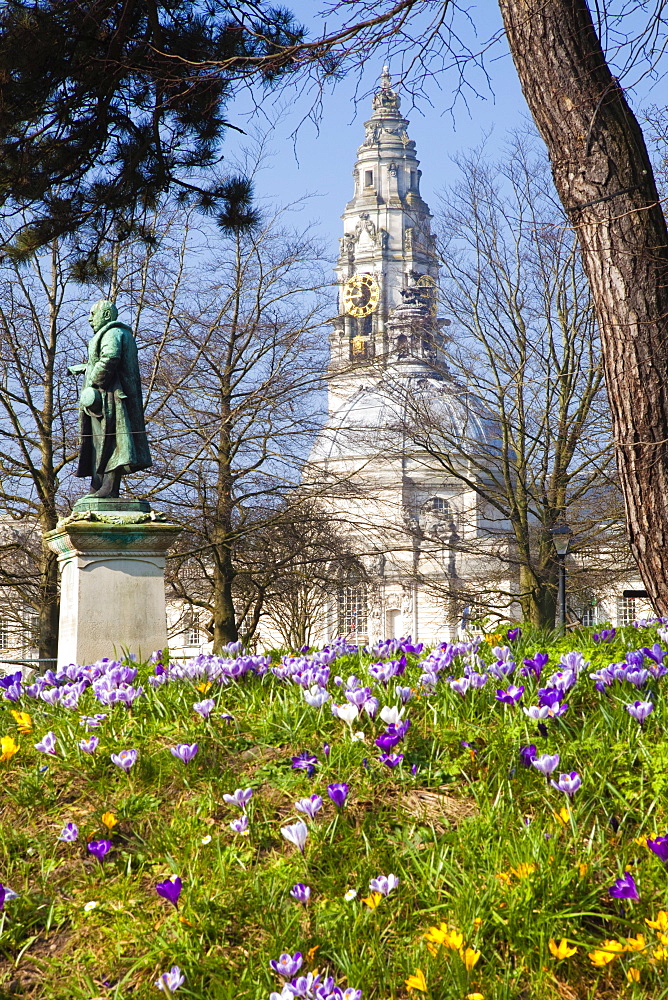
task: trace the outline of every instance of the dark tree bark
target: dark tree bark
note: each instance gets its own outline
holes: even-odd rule
[[[585,0],[499,0],[513,58],[527,103],[548,149],[558,195],[578,235],[599,324],[618,464],[626,506],[632,551],[651,600],[659,613],[668,614],[668,436],[668,233],[642,132],[618,83],[608,67]]]

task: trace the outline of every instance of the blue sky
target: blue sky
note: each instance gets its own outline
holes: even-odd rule
[[[312,221],[326,242],[331,255],[337,252],[337,241],[342,232],[341,214],[352,193],[351,171],[364,133],[363,123],[370,113],[370,95],[381,72],[384,56],[380,50],[358,74],[352,73],[325,91],[317,124],[307,117],[313,101],[313,93],[298,93],[292,84],[277,93],[263,93],[260,107],[256,107],[248,93],[228,106],[229,120],[248,131],[249,136],[263,135],[267,158],[256,178],[256,193],[263,202],[287,204],[310,195],[301,215],[304,221]],[[417,98],[413,107],[410,96],[402,99],[402,112],[410,119],[409,134],[415,139],[423,173],[422,194],[434,211],[440,193],[455,180],[457,171],[451,160],[458,153],[468,151],[484,142],[489,157],[501,156],[511,130],[528,126],[530,118],[503,38],[488,51],[485,62],[489,80],[474,67],[467,70],[467,79],[479,93],[469,89],[465,98],[454,99],[457,85],[456,73],[438,73],[427,83],[425,96]],[[496,0],[485,0],[469,10],[478,35],[469,24],[467,41],[472,48],[501,31],[500,17]],[[287,5],[314,35],[320,32],[320,21],[313,15],[320,7],[318,0],[288,0]],[[645,79],[629,96],[636,109],[643,103],[665,103],[661,95],[666,84]],[[225,147],[226,162],[231,162],[240,146],[249,141],[229,132]]]

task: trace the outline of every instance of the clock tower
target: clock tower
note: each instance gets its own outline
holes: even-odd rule
[[[389,71],[384,67],[380,87],[374,95],[372,115],[365,124],[366,136],[359,149],[353,173],[354,193],[343,214],[344,231],[336,267],[338,289],[338,312],[331,337],[331,367],[341,375],[332,386],[330,410],[357,388],[361,375],[367,380],[393,360],[392,330],[388,325],[393,310],[402,303],[402,292],[410,287],[424,289],[424,302],[435,310],[438,269],[430,227],[431,214],[420,194],[420,171],[414,143],[407,134],[408,121],[400,114],[400,98],[392,88]]]

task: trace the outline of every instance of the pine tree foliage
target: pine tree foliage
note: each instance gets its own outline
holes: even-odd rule
[[[284,9],[260,3],[183,0],[7,0],[0,12],[0,204],[7,216],[19,209],[33,213],[30,228],[21,232],[20,249],[24,255],[56,237],[76,233],[89,248],[121,224],[127,228],[168,191],[220,218],[224,230],[255,223],[248,184],[240,178],[209,182],[205,174],[217,164],[227,128],[236,128],[225,119],[225,105],[250,74],[268,84],[291,67],[290,47],[300,42],[304,32]]]

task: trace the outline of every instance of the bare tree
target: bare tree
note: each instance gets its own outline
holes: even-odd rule
[[[23,256],[6,254],[0,263],[0,432],[0,509],[15,524],[3,532],[0,581],[19,625],[28,616],[25,609],[32,609],[38,620],[36,641],[41,659],[54,659],[57,653],[59,608],[57,558],[43,541],[43,533],[54,528],[63,506],[62,489],[76,445],[76,386],[64,373],[81,349],[74,318],[81,311],[80,290],[70,276],[71,256],[55,241],[41,251]]]
[[[286,510],[286,501],[299,495],[300,470],[324,400],[322,381],[324,358],[321,324],[332,303],[320,267],[322,252],[310,233],[290,229],[281,213],[244,232],[232,227],[219,239],[187,222],[178,247],[156,251],[133,293],[141,336],[147,346],[145,405],[153,439],[154,467],[144,478],[144,492],[157,497],[187,525],[170,577],[174,596],[209,613],[215,650],[238,637],[240,624],[258,620],[263,588],[259,580],[252,600],[247,582],[254,572],[242,554],[251,550],[250,541],[271,524],[298,517],[298,504]]]
[[[459,511],[457,523],[452,525],[450,544],[475,568],[477,556],[488,555],[480,590],[490,588],[489,566],[496,562],[500,577],[519,578],[519,591],[505,589],[508,600],[519,600],[524,619],[544,627],[554,625],[557,569],[551,531],[566,520],[577,533],[579,544],[590,552],[596,541],[612,544],[610,522],[620,517],[621,499],[615,477],[610,422],[604,391],[600,348],[591,301],[573,234],[553,196],[545,162],[526,139],[516,139],[501,163],[487,163],[479,150],[458,162],[464,180],[445,195],[437,226],[442,267],[441,296],[444,312],[455,319],[446,349],[451,389],[471,418],[452,426],[436,408],[421,405],[419,397],[405,402],[410,434],[427,461],[441,467],[475,502],[476,509]],[[480,435],[481,421],[493,432]]]

